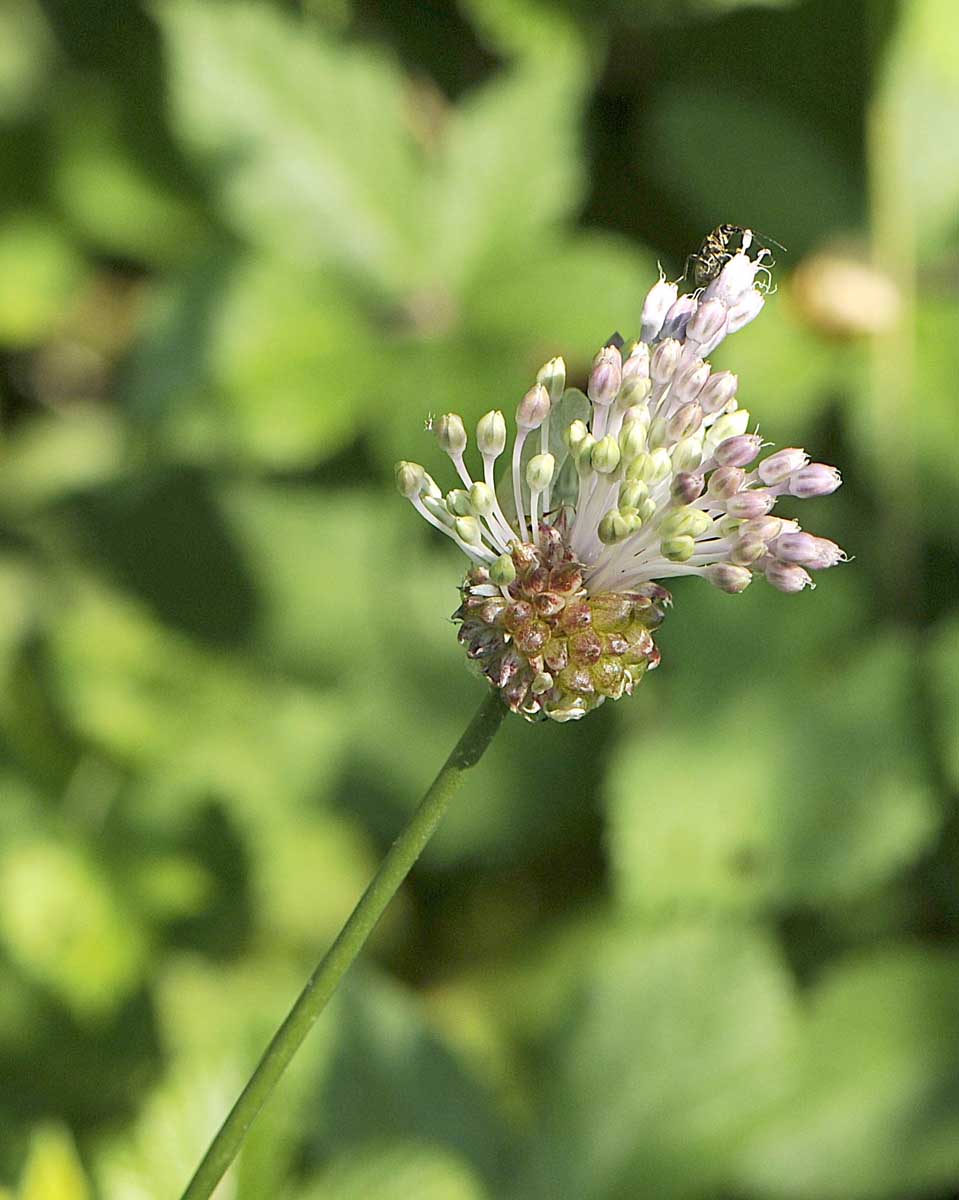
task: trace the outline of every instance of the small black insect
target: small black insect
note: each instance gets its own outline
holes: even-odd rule
[[[761,244],[767,241],[781,249],[786,249],[772,239],[760,237],[751,229],[731,224],[724,224],[717,227],[706,236],[698,250],[687,257],[682,280],[690,280],[695,288],[704,287],[719,275],[726,262],[737,252],[748,250],[755,240]],[[770,258],[765,265],[770,268],[774,263]]]

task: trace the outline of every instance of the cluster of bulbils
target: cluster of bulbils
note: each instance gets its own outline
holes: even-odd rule
[[[500,410],[484,414],[475,430],[483,477],[474,478],[464,459],[468,437],[461,417],[451,412],[432,423],[441,448],[448,454],[463,486],[444,494],[421,465],[406,461],[396,465],[396,485],[425,519],[453,540],[472,562],[455,616],[464,649],[510,708],[530,719],[574,720],[609,699],[627,694],[660,657],[651,636],[671,601],[661,579],[697,574],[726,593],[741,593],[758,573],[783,593],[814,586],[809,571],[831,567],[847,557],[835,543],[803,531],[795,520],[771,515],[779,496],[805,498],[830,494],[842,483],[838,471],[791,447],[759,459],[765,444],[736,398],[738,378],[728,371],[714,373],[706,359],[723,339],[755,319],[764,304],[765,250],[749,258],[749,237],[704,289],[687,295],[661,277],[643,303],[640,338],[623,351],[614,343],[602,348],[593,362],[586,393],[567,388],[564,360],[550,360],[519,404],[507,482],[497,490],[493,468],[507,446],[507,424]]]

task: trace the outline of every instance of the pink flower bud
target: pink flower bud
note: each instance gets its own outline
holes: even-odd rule
[[[728,371],[724,371],[712,375],[706,382],[697,398],[705,413],[710,414],[719,412],[724,409],[736,394],[738,383],[738,376]]]
[[[679,472],[674,478],[671,487],[671,495],[680,503],[686,505],[690,504],[702,495],[705,482],[703,476],[690,472]]]
[[[685,337],[688,323],[697,309],[697,300],[691,295],[687,294],[679,297],[671,306],[667,312],[659,334],[660,338],[675,338],[681,340]]]
[[[730,309],[726,333],[731,334],[738,332],[756,318],[766,302],[764,296],[758,291],[754,289],[749,291],[739,303]]]
[[[680,343],[674,339],[667,339],[658,344],[652,354],[650,362],[650,375],[654,382],[660,384],[670,381],[680,360],[682,348]]]
[[[715,563],[703,569],[703,576],[713,585],[723,591],[732,594],[740,593],[749,585],[752,579],[752,573],[744,567],[728,563]]]
[[[812,463],[803,467],[789,478],[786,493],[799,498],[809,498],[831,494],[841,486],[841,475],[835,467],[820,463]]]
[[[622,361],[619,349],[614,346],[606,346],[595,356],[587,387],[587,393],[593,404],[604,407],[612,403],[620,389],[622,382]]]
[[[678,441],[695,433],[701,427],[703,416],[702,410],[698,403],[693,402],[684,405],[668,419],[666,426],[666,433],[669,441]]]
[[[782,534],[771,547],[772,553],[783,562],[798,564],[813,569],[826,569],[846,560],[845,552],[835,543],[828,539],[816,537],[804,532]]]
[[[723,440],[717,447],[714,456],[718,464],[722,466],[731,466],[744,467],[748,465],[756,458],[762,445],[762,439],[760,435],[754,434],[743,434]]]
[[[711,368],[699,358],[694,358],[677,369],[672,382],[670,394],[674,401],[678,403],[686,403],[698,398],[700,392],[709,378]]]
[[[519,429],[532,430],[540,427],[550,412],[550,404],[549,395],[546,388],[540,384],[535,384],[525,395],[517,408],[516,415],[516,422]]]
[[[710,494],[721,499],[728,499],[742,490],[745,484],[745,473],[740,467],[724,466],[716,469],[710,474],[708,490]]]
[[[765,574],[767,579],[776,589],[788,594],[798,593],[807,587],[815,587],[813,580],[805,570],[799,565],[781,562],[777,559],[770,559],[765,568]]]
[[[703,345],[712,345],[726,330],[729,313],[726,304],[720,299],[707,298],[699,304],[694,315],[690,319],[686,327],[686,338],[688,342],[693,342]]]
[[[749,490],[739,493],[730,498],[726,503],[726,513],[735,518],[750,519],[762,516],[768,513],[774,505],[776,498],[772,493],[764,490]]]

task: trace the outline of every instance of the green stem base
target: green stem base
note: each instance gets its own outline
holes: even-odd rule
[[[252,1123],[386,909],[435,830],[467,771],[479,761],[508,711],[498,695],[490,691],[407,824],[392,845],[350,917],[314,972],[261,1058],[251,1078],[210,1145],[182,1196],[182,1200],[208,1200],[237,1154]]]

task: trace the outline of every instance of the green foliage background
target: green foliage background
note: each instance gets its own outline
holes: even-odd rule
[[[427,412],[510,409],[546,357],[563,352],[577,378],[613,329],[632,335],[659,258],[673,276],[707,229],[724,220],[755,226],[789,245],[763,316],[721,352],[768,437],[842,466],[847,486],[807,516],[857,558],[796,598],[757,584],[740,598],[686,583],[662,632],[663,665],[631,699],[565,728],[509,722],[254,1133],[222,1200],[898,1200],[954,1197],[959,1187],[959,614],[955,595],[959,24],[950,2],[526,1],[2,0],[0,25],[0,1177],[19,1200],[172,1200],[277,1022],[480,698],[449,624],[462,564],[391,490],[395,457],[442,465],[422,425]],[[902,295],[899,319],[879,337],[838,337],[804,305],[798,279],[811,254],[841,248],[882,265]]]

